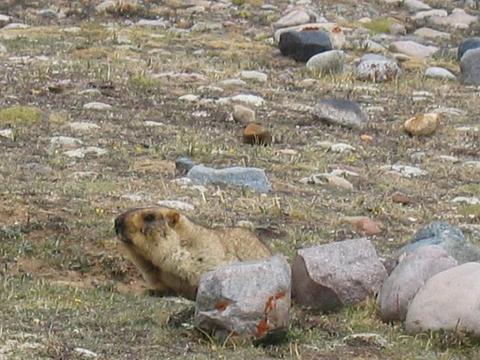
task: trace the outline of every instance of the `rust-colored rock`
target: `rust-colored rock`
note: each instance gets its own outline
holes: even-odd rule
[[[411,135],[416,136],[425,136],[432,135],[436,130],[440,122],[440,118],[439,114],[435,113],[427,113],[425,114],[421,114],[409,119],[404,123],[404,127],[405,131]]]
[[[376,235],[382,231],[378,223],[365,216],[353,216],[349,217],[345,217],[341,218],[341,221],[351,224],[354,228],[357,231],[369,236]]]
[[[360,134],[360,139],[364,142],[368,144],[373,144],[374,140],[373,136],[366,134],[362,134],[361,136]]]
[[[269,131],[265,129],[262,125],[254,122],[250,122],[245,128],[243,132],[243,143],[254,145],[262,145],[264,146],[271,145],[272,141],[272,137]]]
[[[409,197],[401,193],[394,193],[396,194],[392,195],[392,201],[403,205],[407,205],[411,203],[412,201],[413,200]]]

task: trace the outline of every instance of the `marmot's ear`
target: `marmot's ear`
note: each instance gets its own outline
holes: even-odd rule
[[[175,210],[171,210],[167,212],[165,216],[166,221],[170,227],[174,227],[178,222],[181,216],[179,212]]]

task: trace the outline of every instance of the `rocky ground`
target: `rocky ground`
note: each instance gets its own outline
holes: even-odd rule
[[[374,299],[334,314],[311,313],[294,306],[287,342],[266,346],[217,341],[192,328],[192,303],[182,299],[146,297],[138,271],[117,251],[112,219],[126,208],[173,200],[194,220],[205,225],[231,225],[241,223],[254,227],[271,248],[291,259],[299,248],[369,235],[382,258],[389,259],[423,225],[435,219],[458,225],[474,244],[480,244],[480,117],[478,87],[463,84],[456,49],[463,39],[480,34],[478,3],[434,0],[425,3],[413,1],[309,1],[289,2],[179,0],[124,2],[7,0],[0,3],[0,200],[0,359],[84,359],[222,358],[383,359],[472,359],[480,356],[480,350],[473,340],[453,334],[406,335],[401,324],[383,324]],[[309,15],[307,21],[334,22],[342,29],[345,67],[332,74],[281,55],[273,37],[273,24],[300,5]],[[265,194],[250,189],[215,185],[196,185],[180,179],[174,163],[181,155],[209,167],[249,166],[264,169],[273,189]],[[365,125],[352,128],[319,122],[314,110],[323,98],[356,100],[365,116]],[[360,58],[371,51],[382,53],[399,66],[399,75],[380,82],[360,78],[355,68]],[[242,130],[253,115],[244,109],[232,115],[236,102],[255,110],[256,120],[273,135],[273,145],[264,147],[242,144]],[[404,121],[423,113],[437,113],[440,119],[426,137],[404,129]],[[417,15],[429,7],[447,11],[448,16],[426,17]],[[430,66],[449,71],[433,70],[440,78],[427,76]],[[395,42],[407,40],[425,44],[426,49],[415,45]],[[354,336],[366,332],[375,336]]]

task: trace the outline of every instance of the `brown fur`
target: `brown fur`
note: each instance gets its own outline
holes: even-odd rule
[[[218,266],[238,261],[261,259],[271,257],[271,252],[256,236],[252,231],[244,228],[222,228],[212,229],[196,224],[176,210],[163,207],[153,207],[129,210],[115,219],[115,230],[128,257],[138,268],[147,283],[156,291],[165,294],[175,294],[194,299],[200,278],[202,274],[213,269]]]

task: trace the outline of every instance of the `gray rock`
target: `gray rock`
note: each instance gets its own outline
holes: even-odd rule
[[[459,45],[457,55],[459,61],[467,51],[480,48],[480,37],[476,37],[474,38],[470,38],[465,40]]]
[[[423,27],[416,30],[415,29],[414,35],[427,39],[443,39],[447,40],[451,38],[451,36],[449,33],[435,30],[427,27]]]
[[[468,51],[462,56],[460,64],[462,79],[463,83],[469,85],[476,85],[476,86],[480,85],[480,48],[476,48],[478,49],[473,49]]]
[[[456,77],[451,72],[446,69],[439,67],[430,67],[426,69],[425,74],[426,77],[431,78],[441,79],[448,80],[456,80]]]
[[[323,99],[318,101],[317,105],[314,107],[313,112],[314,118],[332,125],[338,125],[350,128],[361,129],[366,125],[367,121],[366,117],[357,103],[353,101],[344,99]]]
[[[457,265],[457,261],[448,255],[444,249],[438,246],[432,245],[422,247],[407,255],[396,267],[384,283],[378,297],[381,317],[385,321],[405,320],[409,304],[419,290],[429,278],[438,273]]]
[[[97,124],[86,122],[73,122],[68,125],[72,130],[82,132],[88,132],[100,129],[100,125],[99,127]]]
[[[452,13],[446,17],[435,17],[428,18],[428,22],[438,26],[445,26],[450,27],[456,29],[467,29],[474,23],[478,21],[478,17],[467,14],[464,9],[453,9]]]
[[[345,55],[343,51],[339,50],[331,50],[333,51],[328,51],[315,55],[308,60],[306,64],[306,67],[311,70],[318,71],[323,74],[333,74],[337,73],[342,72],[345,62]]]
[[[60,14],[56,11],[52,9],[42,9],[37,12],[38,15],[45,18],[54,19],[58,18]]]
[[[1,28],[8,24],[11,20],[12,19],[8,16],[3,14],[0,14],[0,28]]]
[[[431,7],[423,2],[419,0],[406,0],[402,3],[411,11],[414,12],[431,9]]]
[[[22,23],[10,23],[6,25],[0,30],[10,30],[25,29],[30,28],[30,25],[29,25]]]
[[[169,27],[170,25],[168,21],[161,19],[152,20],[148,19],[141,19],[134,25],[138,26],[156,28],[160,28],[165,29]]]
[[[176,170],[179,175],[185,175],[191,168],[195,166],[195,164],[190,158],[186,157],[179,157],[175,162]]]
[[[454,203],[460,203],[470,205],[479,205],[480,203],[480,198],[478,197],[472,197],[458,196],[460,197],[456,197],[451,201]]]
[[[241,103],[252,106],[258,107],[264,104],[265,100],[261,97],[256,95],[250,94],[239,94],[229,98],[228,97],[229,101],[236,103]]]
[[[313,22],[317,19],[313,16],[307,11],[303,9],[298,9],[293,11],[292,11],[287,14],[278,20],[273,24],[273,28],[276,29],[294,26],[300,25]]]
[[[474,23],[478,21],[478,17],[467,14],[463,9],[453,9],[452,14],[445,16],[433,16],[428,18],[427,22],[432,25],[449,27],[456,29],[467,29]]]
[[[399,250],[397,254],[399,257],[403,254],[412,252],[421,247],[429,245],[438,245],[445,249],[449,255],[456,259],[460,264],[472,261],[480,261],[480,249],[467,241],[462,232],[458,227],[442,222],[435,221],[427,225],[421,229],[415,234],[414,238],[410,244],[406,245]]]
[[[100,111],[104,110],[108,110],[112,108],[112,106],[108,104],[99,102],[89,102],[91,103],[84,104],[83,108],[85,109],[92,110],[100,110]]]
[[[369,240],[365,238],[349,240],[299,250],[297,255],[292,264],[292,289],[294,300],[301,305],[325,311],[335,310],[344,305],[350,305],[358,303],[374,293],[378,292],[387,274],[385,269],[378,257],[375,249]]]
[[[305,178],[300,179],[300,182],[306,184],[313,184],[311,185],[317,184],[326,185],[351,191],[354,189],[353,184],[344,178],[330,173],[318,173],[320,174],[315,174]]]
[[[14,133],[12,129],[0,129],[0,137],[1,137],[9,139],[13,141],[15,138],[15,137]]]
[[[196,299],[195,318],[195,325],[209,332],[214,332],[215,336],[225,338],[233,332],[240,337],[259,339],[285,330],[288,326],[291,301],[291,272],[290,267],[283,256],[275,256],[267,260],[261,261],[241,262],[218,268],[201,276]]]
[[[381,169],[388,170],[399,175],[403,177],[409,178],[427,175],[427,172],[419,168],[413,166],[398,164],[395,164],[391,165],[387,165],[380,167],[383,168]]]
[[[197,165],[192,167],[187,174],[187,178],[191,179],[194,183],[202,185],[213,184],[220,184],[224,185],[246,187],[258,192],[265,193],[271,191],[271,185],[263,170],[258,168],[239,167],[235,167],[220,169],[215,169],[203,166],[204,165]]]
[[[185,94],[187,95],[180,96],[178,99],[182,101],[189,102],[195,102],[200,99],[200,97],[199,95],[191,94]]]
[[[364,81],[382,82],[394,80],[400,73],[401,71],[395,60],[388,59],[384,57],[379,55],[367,54],[362,57],[356,69],[356,75],[357,79]]]
[[[211,22],[198,22],[191,27],[191,31],[194,32],[203,32],[214,31],[219,30],[223,28],[223,26],[221,23]]]
[[[266,82],[267,82],[268,77],[265,73],[257,71],[243,71],[240,73],[240,77],[247,80],[252,80],[263,83]]]
[[[234,121],[238,122],[244,125],[255,121],[255,111],[247,107],[237,104],[235,104],[233,110],[233,114],[232,114]]]
[[[390,46],[392,50],[415,58],[424,59],[429,57],[439,49],[433,46],[426,46],[410,40],[405,41],[399,41],[393,42]]]
[[[107,154],[107,150],[97,147],[96,147],[90,146],[92,147],[81,148],[73,150],[66,151],[64,154],[69,157],[74,158],[83,158],[88,155],[101,156]]]
[[[193,211],[196,207],[193,205],[180,200],[162,200],[157,202],[158,205],[182,211]]]
[[[218,85],[226,87],[241,87],[247,85],[247,84],[244,80],[233,78],[235,79],[226,79],[219,82]]]
[[[290,57],[297,61],[306,62],[313,56],[323,52],[333,50],[329,34],[324,31],[288,31],[281,34],[278,45],[282,55]]]
[[[2,44],[0,42],[0,54],[3,54],[7,52],[7,48]]]
[[[50,139],[50,147],[54,148],[58,147],[67,148],[74,148],[78,145],[82,145],[83,143],[81,140],[76,138],[64,136],[56,136],[51,138]]]
[[[442,9],[431,9],[433,10],[429,10],[418,12],[410,18],[416,22],[422,21],[431,17],[446,17],[448,16],[448,12],[446,10]]]
[[[111,11],[117,5],[118,1],[114,0],[107,0],[102,2],[95,7],[96,12],[101,13],[103,13],[107,11]]]
[[[425,331],[433,331],[444,330],[458,332],[466,332],[476,337],[480,337],[480,263],[466,263],[465,264],[443,271],[430,278],[413,299],[408,309],[405,325],[407,332],[414,334]]]

